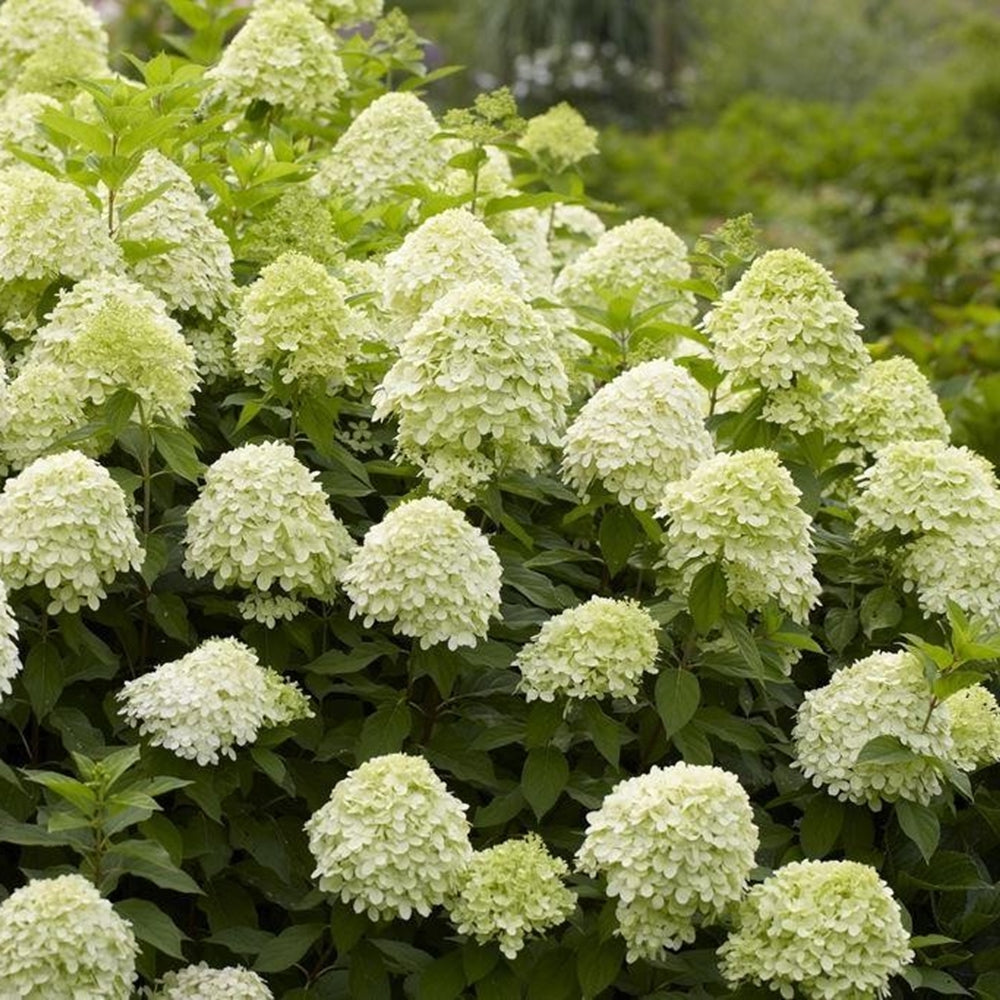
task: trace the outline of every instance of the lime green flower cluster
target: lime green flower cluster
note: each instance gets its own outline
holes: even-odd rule
[[[582,115],[565,101],[528,120],[519,144],[545,168],[555,173],[561,173],[598,152],[597,139],[599,133],[588,125]]]
[[[148,1000],[273,1000],[273,994],[259,975],[245,968],[237,966],[213,969],[203,962],[196,965],[189,965],[179,970],[166,973],[158,982],[156,989],[148,992]]]

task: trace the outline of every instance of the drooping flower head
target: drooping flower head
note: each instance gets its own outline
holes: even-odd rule
[[[836,435],[843,440],[861,445],[868,452],[877,453],[889,445],[901,441],[935,440],[945,442],[950,439],[950,429],[939,402],[929,382],[910,358],[900,357],[874,362],[866,367],[854,382],[844,387],[833,399],[837,410]]]
[[[203,962],[196,965],[189,965],[179,970],[166,973],[157,984],[157,988],[149,994],[149,1000],[273,1000],[273,994],[259,975],[243,967],[235,966],[213,969]]]
[[[360,349],[362,318],[346,304],[347,289],[319,263],[301,254],[287,252],[265,268],[241,298],[233,345],[234,362],[241,371],[266,384],[273,373],[284,383],[315,379],[333,389],[346,381],[350,363],[356,359]]]
[[[408,184],[431,184],[444,168],[446,152],[442,144],[430,141],[438,130],[437,122],[427,105],[416,95],[406,92],[390,92],[379,97],[364,109],[340,137],[328,155],[320,162],[317,173],[309,185],[319,195],[326,197],[332,194],[346,195],[360,209],[398,197],[394,188]]]
[[[0,996],[25,1000],[65,1000],[70,997],[130,1000],[138,946],[129,923],[117,914],[108,900],[102,898],[92,883],[78,874],[69,874],[53,878],[36,880],[14,891],[0,906]]]
[[[813,575],[814,557],[809,534],[810,518],[798,505],[801,494],[775,453],[762,448],[743,452],[719,454],[699,465],[689,477],[666,485],[659,515],[671,518],[664,540],[664,562],[679,575],[685,589],[704,565],[713,560],[721,562],[731,599],[748,610],[759,609],[772,599],[797,621],[804,621],[819,595],[819,585]]]
[[[68,451],[37,459],[16,476],[6,481],[0,499],[0,575],[11,590],[42,583],[50,593],[49,613],[74,612],[85,605],[95,610],[106,595],[105,585],[111,583],[118,573],[141,567],[144,553],[127,510],[126,496],[104,467],[77,451]]]
[[[510,470],[537,471],[543,462],[542,446],[557,444],[568,400],[567,381],[553,334],[543,314],[530,308],[517,294],[501,286],[477,281],[455,288],[436,303],[414,324],[399,346],[400,356],[373,396],[376,420],[394,416],[398,419],[397,449],[401,456],[419,465],[436,493],[471,497],[478,485],[495,475]]]
[[[150,150],[119,191],[118,206],[128,206],[130,201],[164,185],[165,189],[153,200],[118,223],[117,239],[133,241],[165,241],[171,245],[163,252],[143,257],[128,266],[137,280],[162,298],[171,310],[195,310],[210,319],[227,305],[233,295],[234,285],[232,273],[233,255],[226,236],[212,221],[188,174],[180,167],[158,152]]]
[[[555,173],[561,173],[586,158],[597,153],[597,131],[589,126],[581,114],[566,102],[561,102],[529,120],[519,143],[526,150],[543,166]]]
[[[653,767],[647,774],[621,781],[605,798],[600,808],[588,814],[586,836],[577,856],[578,868],[589,875],[605,875],[608,895],[617,900],[618,930],[628,946],[627,960],[663,958],[663,949],[675,949],[694,940],[697,926],[718,921],[740,899],[753,864],[759,840],[748,796],[734,775],[717,767],[680,763],[667,767]]]
[[[496,939],[503,954],[513,960],[523,947],[527,936],[545,931],[563,922],[575,910],[576,895],[564,886],[562,880],[568,872],[567,863],[550,855],[538,834],[530,834],[522,839],[512,840],[473,854],[462,872],[456,898],[448,906],[450,918],[459,933],[473,935],[481,945]]]
[[[856,526],[859,532],[896,530],[905,534],[917,534],[932,531],[945,531],[986,523],[1000,518],[1000,494],[994,470],[988,460],[965,447],[953,447],[939,440],[901,441],[884,446],[874,463],[858,477],[861,492],[855,502],[859,515]]]
[[[368,628],[376,621],[395,620],[394,631],[419,639],[422,649],[446,640],[450,649],[472,645],[487,633],[489,620],[498,614],[500,605],[501,564],[485,536],[470,524],[461,513],[435,497],[402,502],[367,532],[362,545],[343,574],[343,586],[352,602],[351,616],[362,615]]]
[[[260,729],[288,723],[313,714],[304,695],[295,684],[284,680],[278,673],[262,666],[253,650],[234,638],[209,639],[181,658],[162,665],[139,678],[126,682],[118,695],[123,717],[155,746],[162,746],[180,757],[196,760],[200,764],[217,764],[221,755],[236,759],[234,747],[254,742]]]
[[[821,265],[795,248],[769,251],[756,259],[736,284],[723,294],[716,307],[705,317],[704,327],[712,339],[716,363],[722,372],[733,372],[743,381],[755,381],[765,388],[789,387],[798,376],[835,382],[855,378],[870,359],[858,333],[857,312],[848,305],[829,272]]]
[[[634,366],[601,388],[581,410],[566,432],[562,468],[568,483],[584,496],[595,479],[622,504],[634,503],[639,510],[654,508],[662,499],[667,484],[690,475],[699,464],[714,455],[713,441],[703,422],[709,410],[709,395],[686,370],[670,361],[657,359]]]
[[[5,90],[15,82],[25,63],[32,55],[57,39],[64,53],[78,47],[90,51],[106,65],[108,41],[97,10],[80,0],[7,0],[0,8],[0,91]]]
[[[912,962],[914,955],[902,922],[902,913],[890,889],[871,866],[851,861],[798,861],[783,866],[761,884],[754,886],[738,908],[737,927],[719,950],[721,974],[734,986],[746,980],[768,987],[785,997],[800,996],[807,1000],[856,1000],[861,997],[887,997],[890,979]]]
[[[75,279],[121,267],[121,250],[110,240],[105,223],[82,189],[29,166],[17,165],[0,170],[0,202],[4,209],[0,216],[0,306],[6,294],[5,284],[24,280],[50,282],[60,275]]]
[[[657,317],[659,321],[689,324],[697,313],[693,293],[676,289],[672,284],[691,278],[686,245],[670,228],[653,219],[641,217],[607,230],[593,247],[583,252],[560,272],[554,284],[554,292],[566,306],[582,306],[603,310],[607,308],[607,299],[635,293],[633,312],[637,313],[658,305],[665,307]],[[678,341],[676,347],[691,345],[692,341]],[[584,326],[592,326],[591,321],[581,321]]]
[[[648,611],[634,601],[609,599],[595,596],[583,604],[565,611],[546,622],[538,633],[515,657],[514,664],[522,673],[521,687],[528,700],[554,701],[556,695],[578,698],[611,696],[635,699],[643,673],[654,671],[658,651],[657,634],[659,627]]]
[[[527,293],[525,281],[515,257],[489,230],[484,223],[464,209],[449,209],[431,217],[406,236],[401,246],[385,257],[384,283],[386,307],[396,314],[404,327],[415,320],[448,292],[472,279],[504,286],[512,293]]]
[[[5,695],[12,692],[11,680],[20,672],[22,665],[16,642],[18,634],[18,624],[9,604],[6,586],[0,580],[0,704]]]
[[[224,51],[219,62],[205,74],[215,91],[238,105],[248,105],[254,101],[263,101],[272,106],[280,106],[290,113],[306,117],[334,108],[348,83],[335,37],[301,0],[271,0],[255,7],[239,32]]]
[[[335,786],[328,801],[305,824],[310,850],[317,862],[312,876],[319,879],[319,887],[374,919],[398,916],[408,920],[414,911],[426,917],[432,908],[453,896],[472,853],[468,837],[467,806],[452,795],[424,758],[396,753],[373,758],[360,765]]]
[[[832,796],[879,809],[882,803],[904,799],[926,804],[942,789],[943,765],[937,761],[952,761],[954,751],[947,701],[931,711],[931,692],[919,660],[909,652],[877,652],[837,671],[826,686],[808,692],[799,708],[793,735],[797,758],[795,764],[816,787],[825,787]],[[871,740],[881,736],[894,737],[915,754],[912,759],[892,762],[857,761],[862,748]]]
[[[946,703],[951,725],[951,734],[954,746],[951,759],[961,770],[970,771],[996,763],[1000,758],[1000,708],[994,695],[981,684],[976,684],[959,691],[948,698]]]
[[[286,592],[330,600],[355,543],[331,510],[315,473],[299,462],[290,446],[279,441],[244,445],[221,456],[205,472],[205,486],[189,509],[185,544],[184,571],[197,579],[212,573],[216,588],[231,586],[266,591],[276,585]]]

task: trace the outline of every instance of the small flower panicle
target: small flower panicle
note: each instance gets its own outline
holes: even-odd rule
[[[189,965],[179,970],[166,973],[158,982],[155,989],[147,991],[148,1000],[273,1000],[273,994],[259,975],[243,967],[235,966],[213,969],[203,962],[196,965]]]
[[[651,218],[637,218],[608,230],[600,236],[595,245],[582,253],[559,273],[553,287],[555,295],[567,306],[582,306],[603,310],[607,308],[607,298],[637,292],[632,312],[637,313],[658,305],[664,306],[656,320],[686,325],[693,320],[697,312],[693,293],[676,289],[674,283],[691,278],[686,246],[672,229]],[[679,340],[670,347],[671,352],[694,342]],[[581,320],[582,325],[599,329],[590,320]]]
[[[527,936],[544,932],[566,920],[576,906],[576,895],[563,885],[562,878],[568,874],[568,867],[564,861],[550,855],[538,834],[530,834],[524,838],[509,841],[473,854],[461,874],[456,896],[448,905],[450,919],[460,934],[472,934],[481,945],[495,939],[506,958],[514,959],[523,947]]]
[[[789,999],[798,995],[807,1000],[856,1000],[861,997],[888,997],[890,977],[899,974],[914,958],[899,905],[874,868],[852,861],[800,861],[785,865],[760,884],[753,887],[737,909],[736,928],[719,950],[721,973],[733,987],[746,980],[766,986]]]
[[[554,261],[548,239],[549,222],[547,214],[536,208],[530,207],[495,213],[488,220],[489,228],[515,255],[527,283],[529,297],[550,298],[554,272]]]
[[[529,120],[519,144],[547,169],[555,173],[561,173],[598,152],[597,139],[599,133],[588,125],[582,115],[566,102],[562,102]]]
[[[12,590],[43,583],[52,598],[47,608],[50,615],[65,610],[75,612],[85,605],[95,611],[118,573],[140,568],[145,557],[129,515],[125,494],[104,467],[79,452],[72,450],[37,459],[18,474],[6,481],[0,499],[0,576]]]
[[[834,382],[857,377],[870,359],[858,332],[861,328],[855,311],[845,300],[829,271],[797,249],[771,250],[756,259],[736,284],[722,295],[717,306],[704,319],[704,329],[712,339],[715,362],[721,371],[737,373],[742,380],[752,380],[769,389],[789,388],[798,377]]]
[[[947,701],[931,710],[932,694],[919,660],[910,652],[877,652],[837,671],[826,686],[808,692],[800,706],[793,734],[796,756],[795,766],[817,787],[824,787],[834,797],[880,810],[882,803],[904,799],[927,805],[941,790],[945,763],[953,761],[955,752]],[[913,759],[888,763],[857,760],[867,742],[881,736],[894,737],[915,754]]]
[[[235,747],[254,742],[260,729],[284,724],[314,715],[306,698],[294,683],[288,682],[273,670],[262,667],[254,651],[234,638],[208,640],[180,659],[164,664],[140,678],[125,683],[118,695],[124,719],[144,736],[149,736],[152,746],[161,746],[183,758],[195,760],[201,765],[218,763],[221,755],[235,759]]]
[[[683,587],[688,588],[699,570],[713,560],[719,560],[726,577],[730,599],[747,610],[761,609],[771,599],[797,621],[804,622],[819,596],[820,587],[813,574],[814,560],[809,532],[810,518],[798,505],[801,494],[776,454],[763,448],[743,452],[718,454],[697,467],[688,478],[665,485],[659,516],[671,518],[664,540],[664,564],[680,576]]]
[[[709,410],[709,396],[687,371],[670,361],[659,359],[638,364],[602,387],[584,406],[565,434],[562,470],[567,482],[584,497],[595,479],[623,505],[634,504],[640,511],[658,506],[668,483],[685,478],[714,454],[713,441],[703,422]]]
[[[239,257],[265,265],[273,263],[284,253],[293,252],[305,255],[326,266],[340,265],[343,258],[343,243],[337,234],[333,214],[325,199],[312,191],[305,183],[290,185],[280,197],[249,222],[237,244]]]
[[[521,689],[529,700],[555,701],[557,694],[572,698],[602,697],[607,695],[635,700],[643,673],[654,671],[658,652],[657,633],[660,627],[648,611],[632,600],[615,600],[596,596],[580,606],[566,610],[545,623],[540,631],[515,657],[514,664],[522,673]]]
[[[340,137],[327,157],[320,161],[317,173],[309,182],[311,190],[320,196],[345,195],[357,208],[367,208],[389,199],[401,197],[395,189],[406,184],[432,184],[444,168],[448,156],[442,143],[431,141],[438,130],[438,125],[431,111],[419,97],[409,92],[390,92],[379,97],[364,109]]]
[[[130,1000],[138,946],[130,924],[116,913],[108,900],[102,898],[91,882],[76,873],[28,882],[0,903],[0,927],[4,928],[0,948],[0,997],[22,1000],[66,1000],[71,997],[107,1000]]]
[[[734,775],[717,767],[680,763],[667,767],[653,767],[647,774],[620,782],[606,797],[599,810],[589,813],[585,839],[577,855],[577,868],[590,875],[605,875],[608,895],[616,899],[619,932],[628,947],[627,960],[663,958],[664,951],[694,941],[697,926],[717,922],[741,899],[759,841],[749,798]]]
[[[0,580],[0,705],[4,696],[12,692],[12,680],[20,672],[22,665],[16,642],[18,635],[18,624],[9,603],[6,586]]]
[[[447,209],[429,218],[405,237],[401,246],[386,256],[384,274],[385,304],[405,329],[448,292],[472,279],[506,287],[509,293],[527,295],[527,284],[514,254],[497,239],[484,223],[465,209]]]
[[[394,632],[418,638],[422,649],[444,641],[450,649],[473,645],[487,633],[489,620],[499,614],[502,567],[485,536],[468,522],[464,515],[439,499],[425,498],[403,502],[372,527],[343,575],[343,586],[352,603],[351,616],[362,616],[367,628],[377,621],[394,621]]]
[[[900,357],[874,362],[865,368],[856,380],[835,394],[834,405],[837,412],[834,433],[841,440],[859,444],[868,452],[876,454],[891,444],[902,441],[936,440],[947,443],[950,438],[950,429],[937,397],[927,379],[911,359]]]
[[[322,381],[332,390],[349,379],[348,368],[359,355],[363,319],[346,304],[347,289],[319,263],[302,254],[286,253],[263,269],[259,277],[242,295],[234,334],[233,357],[238,368],[256,380],[266,383],[272,372],[284,383],[313,380]]]
[[[956,766],[965,771],[971,771],[1000,762],[1000,706],[992,693],[981,684],[975,684],[959,691],[947,699],[946,703],[951,724],[951,734],[954,744],[952,759]]]
[[[60,152],[38,129],[38,121],[45,111],[61,108],[58,101],[44,94],[30,92],[21,94],[10,93],[0,101],[0,169],[24,162],[7,149],[8,144],[18,146],[39,157],[52,161],[57,160]]]
[[[534,473],[542,466],[544,446],[558,444],[568,397],[567,380],[554,337],[545,317],[525,304],[518,295],[498,285],[475,281],[455,288],[431,307],[413,326],[399,346],[400,356],[373,396],[375,419],[382,420],[394,415],[398,421],[397,452],[422,467],[434,493],[471,499],[476,486],[495,475],[517,470]],[[454,475],[437,457],[449,454],[455,466]]]
[[[884,447],[878,454],[875,462],[857,478],[861,489],[855,504],[858,511],[857,528],[858,533],[898,531],[904,534],[919,534],[934,531],[949,531],[1000,520],[1000,491],[993,468],[988,460],[967,448],[951,446],[940,440],[898,441]]]
[[[550,246],[556,270],[560,271],[598,241],[606,231],[606,226],[599,216],[580,205],[560,204],[555,206],[549,236]]]
[[[287,594],[329,600],[356,544],[333,513],[315,474],[299,461],[291,447],[279,441],[244,445],[221,456],[205,473],[205,486],[189,509],[185,543],[184,572],[196,578],[212,574],[215,587],[237,586],[263,592],[277,586]]]
[[[423,757],[396,753],[373,758],[360,765],[335,786],[328,801],[305,824],[310,850],[317,863],[312,877],[319,879],[319,887],[374,920],[396,917],[407,919],[415,912],[427,917],[433,907],[455,897],[463,873],[472,856],[466,812],[468,807],[453,796]]]
[[[273,0],[255,7],[239,32],[224,51],[219,62],[205,74],[215,93],[237,104],[248,105],[255,101],[261,101],[295,115],[307,117],[334,109],[348,82],[335,37],[301,0]]]

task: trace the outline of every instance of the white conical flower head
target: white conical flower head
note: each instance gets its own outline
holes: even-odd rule
[[[521,689],[529,700],[553,701],[557,695],[578,698],[612,696],[635,700],[643,674],[654,671],[658,651],[657,634],[659,626],[649,613],[635,601],[610,599],[595,596],[583,604],[565,611],[547,621],[529,643],[522,647],[513,663],[522,673]]]
[[[143,257],[128,266],[139,282],[160,296],[171,310],[194,310],[211,319],[232,299],[235,286],[232,273],[233,255],[226,236],[213,222],[190,177],[182,168],[155,150],[144,154],[139,166],[118,192],[118,206],[127,206],[134,199],[165,185],[156,198],[119,222],[116,235],[119,240],[140,241],[165,241],[172,245],[163,252]]]
[[[188,510],[184,563],[184,572],[197,578],[212,574],[215,587],[237,586],[264,592],[277,585],[287,593],[331,600],[337,580],[355,546],[346,529],[330,509],[327,498],[313,473],[295,457],[294,449],[280,441],[244,445],[221,456],[206,470],[204,487]]]
[[[399,324],[404,329],[448,292],[472,279],[504,286],[512,293],[527,294],[527,284],[515,256],[490,231],[483,222],[466,210],[457,208],[447,210],[429,218],[406,236],[401,246],[385,257],[384,288],[386,307],[397,316]]]
[[[879,809],[882,803],[905,799],[927,805],[941,790],[944,764],[952,759],[954,749],[947,701],[931,710],[932,694],[919,660],[910,652],[877,652],[837,671],[826,686],[808,692],[799,708],[793,733],[796,755],[795,764],[816,787],[825,787],[832,796]],[[912,759],[887,763],[856,760],[868,741],[882,736],[895,738],[915,754]]]
[[[700,569],[713,560],[720,562],[726,577],[730,599],[747,610],[761,609],[771,599],[796,620],[803,623],[819,597],[820,587],[813,574],[814,562],[807,515],[798,505],[801,495],[789,472],[780,464],[777,454],[763,448],[743,452],[719,454],[699,465],[689,477],[666,485],[659,516],[669,516],[670,522],[664,538],[664,563],[679,576],[682,588],[687,589]]]
[[[104,467],[77,451],[69,451],[37,459],[17,475],[6,481],[0,499],[0,576],[12,590],[43,583],[50,593],[49,614],[65,610],[73,612],[86,605],[95,610],[118,573],[141,567],[145,556],[128,513],[126,496]]]
[[[466,805],[453,796],[423,757],[397,753],[370,759],[351,772],[335,786],[328,801],[305,824],[310,850],[317,862],[312,876],[319,879],[320,889],[352,904],[356,913],[366,912],[372,920],[399,916],[406,920],[415,912],[428,917],[431,908],[454,896],[462,873],[472,854]]]
[[[14,891],[0,906],[0,997],[21,1000],[65,1000],[82,997],[91,1000],[130,1000],[138,947],[129,922],[120,917],[89,881],[76,873],[53,878],[36,880]]]
[[[605,875],[608,895],[616,900],[620,935],[626,940],[628,961],[661,959],[665,951],[694,941],[697,926],[719,922],[741,897],[753,865],[759,838],[748,796],[734,775],[717,767],[680,763],[667,767],[653,767],[649,773],[622,781],[606,796],[600,808],[588,814],[585,839],[577,855],[577,867],[588,875]]]
[[[691,474],[697,466],[714,455],[714,444],[704,422],[709,410],[709,395],[686,370],[668,360],[654,360],[634,366],[601,388],[583,407],[566,432],[562,468],[566,481],[584,497],[595,479],[623,505],[633,504],[640,510],[654,508],[661,502],[666,485]]]
[[[785,997],[800,996],[806,1000],[857,1000],[862,997],[888,997],[890,977],[899,974],[914,958],[909,936],[903,925],[901,908],[874,868],[852,861],[798,861],[783,866],[761,884],[754,886],[738,908],[736,928],[719,950],[721,972],[733,987],[746,980],[765,985]]]
[[[420,466],[435,493],[471,499],[480,484],[507,471],[537,472],[544,460],[543,446],[558,444],[568,401],[567,380],[553,334],[544,315],[525,304],[518,295],[499,285],[476,281],[455,288],[436,303],[414,324],[399,346],[400,356],[373,396],[375,419],[382,420],[394,415],[398,420],[397,453]]]
[[[201,765],[218,763],[220,754],[235,759],[234,747],[254,742],[260,729],[313,716],[305,697],[294,683],[285,681],[278,673],[261,665],[255,652],[234,638],[209,639],[178,660],[166,663],[137,679],[125,683],[118,695],[123,717],[155,746],[162,746],[183,758],[195,760]]]
[[[273,995],[262,978],[246,968],[235,966],[220,968],[210,968],[205,962],[166,973],[157,984],[157,988],[148,994],[149,1000],[273,1000]]]
[[[463,514],[437,498],[425,498],[401,503],[367,533],[363,543],[343,575],[343,586],[352,602],[351,616],[362,615],[368,628],[376,621],[394,621],[394,631],[419,639],[422,649],[446,640],[450,649],[472,645],[487,633],[489,620],[499,614],[502,566],[486,537],[466,520]]]
[[[848,305],[830,273],[820,264],[795,248],[769,251],[755,260],[736,284],[723,294],[715,308],[705,317],[704,327],[712,340],[716,364],[724,372],[733,372],[741,381],[754,380],[766,388],[776,389],[791,386],[798,377],[831,382],[855,378],[870,359],[858,332],[861,328],[855,310]]]

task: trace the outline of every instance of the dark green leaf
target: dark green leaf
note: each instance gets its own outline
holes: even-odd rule
[[[802,818],[799,831],[801,845],[807,857],[820,859],[830,853],[837,841],[845,819],[844,803],[820,791],[808,804]]]
[[[635,520],[626,508],[615,506],[606,509],[602,517],[599,534],[599,543],[603,557],[611,577],[615,577],[625,566],[638,538],[639,528]]]
[[[569,766],[563,754],[553,746],[530,750],[526,758],[521,777],[521,787],[525,798],[539,819],[556,803],[569,778]]]
[[[590,940],[582,943],[578,951],[577,966],[577,977],[585,1000],[589,1000],[613,984],[619,973],[625,957],[625,946],[617,937],[604,941]]]
[[[619,725],[615,720],[604,713],[596,701],[588,699],[583,702],[581,711],[587,732],[596,747],[601,754],[612,766],[617,768],[622,740],[622,734]]]
[[[721,619],[726,603],[728,587],[724,571],[720,563],[711,562],[700,569],[693,580],[688,598],[688,606],[696,627],[700,633],[706,633]]]
[[[131,924],[136,937],[166,955],[183,960],[182,942],[190,939],[179,930],[171,918],[152,902],[143,899],[131,898],[114,903],[115,910]]]
[[[823,628],[830,646],[836,653],[842,653],[856,635],[859,627],[859,619],[857,613],[851,609],[841,608],[833,608],[826,613],[823,622]]]
[[[256,972],[281,972],[299,962],[320,937],[324,930],[324,925],[320,923],[297,924],[286,928],[276,937],[267,942],[258,955],[253,967]]]
[[[64,681],[61,658],[55,646],[49,642],[42,642],[33,646],[27,656],[21,676],[33,711],[38,720],[44,719],[57,702],[62,691]]]
[[[398,751],[409,734],[412,724],[410,707],[403,700],[380,708],[366,719],[363,725],[356,753],[356,759],[359,764],[373,757]]]
[[[918,848],[926,863],[930,864],[931,859],[937,849],[940,839],[940,823],[934,810],[928,806],[904,799],[895,802],[895,813],[900,826],[904,833]]]
[[[655,699],[657,710],[668,738],[672,737],[687,725],[697,710],[701,695],[699,682],[692,672],[675,668],[668,668],[661,671],[655,686]]]

